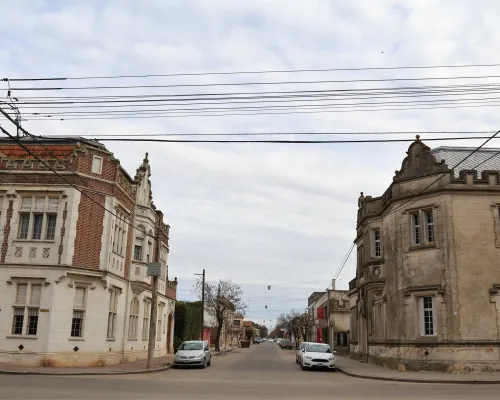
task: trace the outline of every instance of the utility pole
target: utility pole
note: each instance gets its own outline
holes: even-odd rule
[[[203,340],[204,328],[204,317],[205,297],[205,269],[203,269],[203,273],[201,274],[196,274],[194,275],[201,276],[202,276],[202,297],[201,302],[202,300],[201,320],[201,325],[200,340],[204,341]]]
[[[158,282],[159,274],[154,274],[151,276],[152,280],[152,302],[150,316],[148,345],[147,364],[147,369],[151,369],[153,365],[153,361],[156,337],[157,326],[158,296]],[[160,230],[158,224],[156,224],[156,231],[155,238],[156,244],[154,260],[156,264],[160,262],[160,252],[161,248],[160,237]]]

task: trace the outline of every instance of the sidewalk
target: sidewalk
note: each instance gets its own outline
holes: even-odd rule
[[[119,364],[100,367],[62,367],[58,368],[54,367],[29,367],[13,365],[13,364],[0,363],[0,374],[23,375],[58,375],[62,376],[69,375],[111,375],[134,374],[139,374],[159,372],[167,370],[173,362],[174,356],[170,355],[153,359],[153,369],[146,369],[146,360],[141,360],[129,363]],[[224,351],[218,352],[212,352],[213,357],[224,353],[233,351],[235,348],[228,348]]]
[[[353,377],[378,380],[423,383],[437,383],[460,384],[500,384],[500,373],[474,373],[452,374],[437,372],[403,372],[354,360],[341,356],[337,356],[337,369],[347,375]]]

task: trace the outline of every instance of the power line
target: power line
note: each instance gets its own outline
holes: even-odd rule
[[[469,108],[492,107],[497,107],[500,103],[489,104],[455,105],[450,106],[444,105],[435,105],[431,107],[410,107],[388,108],[370,108],[358,109],[354,108],[340,109],[336,109],[332,106],[321,110],[295,111],[285,111],[279,110],[275,112],[267,112],[263,111],[255,112],[225,113],[208,113],[210,114],[192,112],[181,114],[170,114],[166,113],[161,115],[139,115],[117,116],[88,116],[76,117],[54,118],[50,115],[46,117],[23,118],[24,121],[46,121],[50,119],[60,121],[91,120],[111,120],[134,119],[180,118],[193,117],[212,117],[235,116],[251,116],[274,115],[307,114],[337,113],[364,112],[395,111],[407,111],[424,110],[447,109]]]
[[[208,139],[204,140],[200,139],[191,140],[185,139],[167,139],[145,138],[100,138],[99,141],[103,142],[107,141],[112,142],[146,142],[169,143],[225,143],[229,144],[242,143],[266,143],[289,144],[342,144],[365,143],[380,143],[403,142],[412,142],[416,140],[412,138],[398,139],[371,139],[349,140],[212,140]],[[468,137],[431,138],[426,139],[426,141],[440,141],[463,140],[474,140],[488,138],[483,136],[470,136]],[[44,139],[50,139],[50,136],[46,137],[40,137]]]
[[[302,135],[306,136],[323,135],[343,135],[347,136],[352,135],[401,135],[406,134],[410,135],[435,134],[486,134],[491,133],[491,129],[487,131],[384,131],[352,132],[256,132],[212,133],[142,133],[124,134],[88,133],[82,134],[77,136],[89,138],[112,137],[182,137],[209,136],[207,137],[218,136],[269,136],[292,135]],[[67,135],[50,134],[49,138],[62,138],[67,137]]]
[[[64,90],[98,90],[111,89],[115,90],[120,89],[159,88],[215,87],[248,86],[277,85],[295,85],[312,84],[343,83],[381,82],[397,82],[406,81],[410,82],[419,81],[450,80],[486,79],[500,78],[500,75],[483,75],[481,76],[463,76],[441,77],[400,78],[363,79],[343,80],[321,80],[299,81],[250,82],[236,82],[193,84],[134,85],[114,86],[90,86],[68,87],[13,87],[10,91],[41,91]]]
[[[12,82],[21,81],[28,81],[81,80],[104,79],[148,78],[155,77],[202,76],[230,75],[249,74],[261,74],[284,73],[322,72],[347,71],[365,71],[388,70],[398,70],[452,68],[468,68],[472,67],[476,68],[485,67],[498,67],[500,64],[474,64],[452,65],[409,66],[381,67],[333,68],[311,69],[266,70],[254,71],[201,72],[193,73],[148,74],[136,75],[119,75],[95,76],[52,77],[10,78],[2,78],[1,81],[8,81]]]

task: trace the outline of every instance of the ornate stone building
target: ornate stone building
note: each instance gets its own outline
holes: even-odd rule
[[[160,238],[160,255],[163,271],[159,281],[158,327],[155,346],[157,357],[173,349],[173,319],[177,282],[169,279],[167,266],[169,227],[163,221],[163,214],[153,205],[150,178],[151,173],[147,154],[133,179],[121,166],[119,162],[100,142],[74,137],[60,139],[21,139],[23,143],[37,158],[12,141],[0,140],[0,361],[19,364],[56,366],[113,364],[146,357],[151,303],[151,280],[146,274],[148,261],[153,261],[155,247],[154,233],[157,226]],[[57,171],[57,175],[36,158],[41,159]]]
[[[396,172],[391,185],[381,197],[359,196],[357,225],[357,277],[349,283],[351,311],[350,351],[353,358],[402,370],[476,371],[500,370],[500,170],[481,170],[485,160],[496,156],[490,152],[479,157],[477,165],[466,165],[476,170],[459,170],[460,163],[454,162],[455,170],[449,169],[445,161],[451,152],[439,151],[440,163],[417,135],[417,140],[410,145],[400,170]]]

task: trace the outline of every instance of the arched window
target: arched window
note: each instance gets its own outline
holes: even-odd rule
[[[131,339],[137,339],[138,328],[139,308],[139,302],[137,298],[133,298],[131,302],[130,309],[129,325],[128,338]]]

